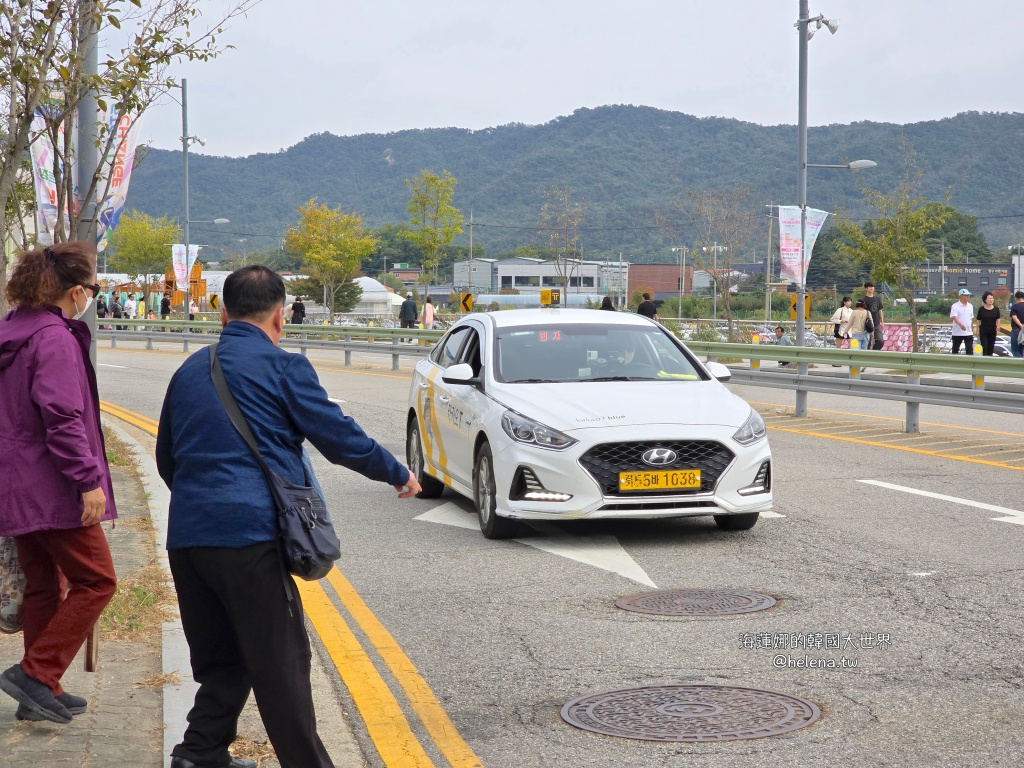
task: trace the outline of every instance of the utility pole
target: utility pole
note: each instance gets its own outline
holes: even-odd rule
[[[469,286],[468,290],[469,294],[473,292],[473,229],[474,225],[473,216],[473,210],[471,207],[471,217],[469,229],[469,263],[468,282]]]
[[[773,248],[772,248],[774,212],[774,205],[770,203],[767,207],[768,209],[768,251],[766,277],[766,303],[765,326],[770,325],[771,315],[772,281],[772,274]]]
[[[81,97],[78,106],[78,134],[76,138],[76,162],[81,188],[87,191],[100,164],[97,131],[99,116],[99,108],[96,95],[91,86],[82,86]],[[94,79],[98,74],[98,58],[99,30],[95,20],[96,2],[88,2],[82,17],[82,29],[79,44],[84,54],[82,71],[84,80]],[[99,191],[99,183],[90,198],[83,200],[76,239],[84,241],[93,249],[97,246],[97,204],[95,196]],[[90,359],[94,369],[97,363],[95,301],[84,318],[89,328],[92,341],[90,347]],[[98,264],[94,262],[94,272]]]

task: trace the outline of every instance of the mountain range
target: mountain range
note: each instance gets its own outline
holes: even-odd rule
[[[235,158],[189,153],[191,220],[227,217],[232,224],[221,227],[197,224],[192,239],[235,252],[279,248],[286,228],[297,220],[296,208],[311,198],[360,214],[371,227],[408,220],[406,181],[425,169],[450,171],[457,179],[454,202],[474,224],[474,242],[492,256],[522,245],[545,245],[538,227],[546,189],[567,186],[586,211],[579,239],[585,256],[603,258],[625,253],[634,261],[672,261],[669,238],[655,222],[686,189],[749,186],[754,206],[796,203],[797,128],[791,125],[766,126],[725,118],[702,118],[648,107],[620,105],[581,110],[541,125],[512,124],[481,130],[446,128],[351,136],[316,134],[283,151]],[[874,189],[891,190],[901,178],[908,158],[920,179],[918,194],[928,199],[943,200],[976,217],[993,250],[1024,241],[1024,113],[971,113],[939,120],[903,125],[869,122],[812,127],[809,132],[809,162],[827,164],[870,158],[878,167],[859,173],[861,181]],[[145,154],[132,176],[127,205],[149,214],[181,217],[181,153],[154,149]],[[869,216],[853,174],[843,170],[809,169],[808,204],[857,219]],[[684,241],[695,236],[686,221],[677,221]],[[751,258],[768,247],[751,243]]]

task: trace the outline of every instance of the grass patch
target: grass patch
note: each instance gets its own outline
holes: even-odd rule
[[[107,427],[103,427],[106,456],[108,464],[112,466],[120,466],[135,467],[136,463],[133,451],[129,448],[127,444],[118,438],[116,434],[112,430]]]
[[[170,685],[180,685],[181,683],[179,672],[158,674],[146,679],[135,682],[133,687],[143,687],[160,688]]]
[[[277,759],[275,751],[267,740],[256,741],[239,735],[228,749],[234,758],[248,759],[255,760],[258,767],[265,765],[267,761]]]
[[[133,640],[159,632],[162,624],[170,615],[170,607],[173,603],[173,592],[159,563],[154,561],[133,576],[119,580],[116,592],[104,610],[101,619],[102,635],[113,640]]]

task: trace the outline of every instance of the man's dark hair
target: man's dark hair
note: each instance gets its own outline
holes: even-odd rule
[[[870,287],[874,287],[874,286],[873,282],[867,281],[869,282],[865,282],[863,286],[865,289]]]
[[[1014,298],[1020,299],[1024,299],[1024,291],[1016,291],[1014,295]]]
[[[650,300],[650,294],[645,292],[645,293],[642,294],[643,299],[646,300]]]
[[[254,319],[262,321],[274,310],[284,305],[286,294],[284,281],[276,272],[262,265],[250,265],[238,269],[226,278],[223,289],[224,306],[228,316],[233,319]]]
[[[783,327],[779,326],[775,328],[775,331],[779,331],[783,333],[785,333],[785,331]]]

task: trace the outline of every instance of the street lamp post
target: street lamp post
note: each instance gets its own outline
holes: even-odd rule
[[[800,279],[797,283],[796,346],[803,346],[805,341],[805,321],[804,312],[806,292],[805,245],[806,239],[807,185],[807,171],[808,167],[859,170],[873,167],[877,164],[869,160],[858,160],[843,164],[807,164],[807,139],[808,135],[807,112],[808,40],[823,24],[834,35],[839,25],[821,15],[809,19],[809,0],[799,0],[799,17],[795,26],[798,30],[799,74],[798,107],[798,202],[801,213],[801,228]],[[795,416],[807,417],[807,391],[797,388],[795,402]],[[807,363],[798,363],[798,375],[806,376],[808,368]],[[809,27],[811,23],[815,24],[814,30]]]
[[[205,147],[205,142],[195,136],[190,136],[188,128],[187,93],[187,78],[182,78],[180,86],[182,97],[182,131],[183,179],[183,215],[182,220],[186,270],[183,313],[186,320],[190,319],[190,281],[192,264],[190,260],[190,223],[203,223],[222,224],[229,223],[228,219],[220,218],[207,221],[191,221],[189,203],[189,176],[188,151],[191,144],[196,142]],[[190,330],[187,324],[183,329],[183,352],[188,353],[188,338]]]
[[[713,317],[716,322],[717,320],[718,274],[717,265],[717,254],[721,251],[727,251],[729,247],[717,245],[717,241],[711,246],[701,248],[705,253],[712,252],[713,260],[712,275],[713,297]]]
[[[685,283],[685,270],[686,256],[689,250],[686,246],[672,247],[672,252],[680,252],[680,270],[679,293],[679,300],[677,316],[681,320],[681,307],[683,298]]]

